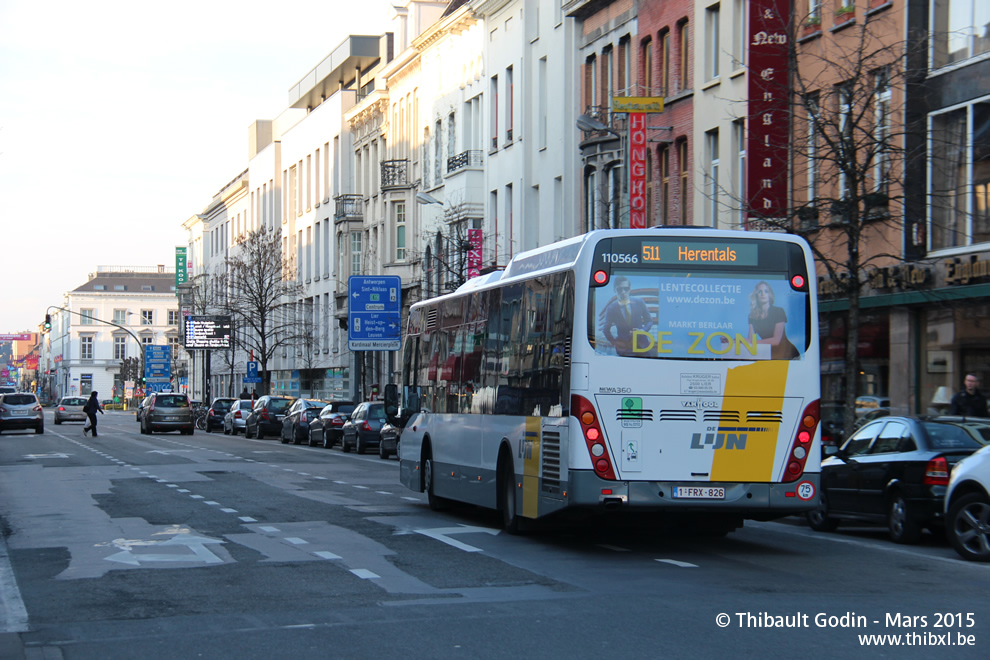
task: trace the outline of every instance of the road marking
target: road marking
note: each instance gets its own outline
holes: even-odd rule
[[[212,506],[219,506],[220,504],[219,502],[213,501],[204,501],[205,504]]]
[[[257,520],[252,517],[248,516],[241,516],[243,517],[239,517],[239,520],[246,523],[253,522],[257,522]]]
[[[380,578],[380,576],[366,569],[352,569],[349,571],[356,576],[362,579],[373,579]]]
[[[120,539],[113,541],[113,545],[124,549],[115,554],[105,558],[107,560],[137,566],[142,562],[200,562],[212,564],[223,563],[222,559],[214,554],[206,545],[213,544],[223,544],[222,540],[186,534],[179,534],[165,541],[131,541]],[[192,555],[186,554],[135,554],[131,549],[140,546],[161,548],[168,547],[183,546],[192,551]]]
[[[353,487],[357,489],[369,489],[369,487],[360,485],[354,485]]]
[[[656,562],[666,563],[680,567],[698,567],[697,565],[686,562],[670,559],[655,559]]]
[[[286,537],[284,540],[295,545],[309,544],[309,542],[303,539],[296,537]]]
[[[273,533],[281,531],[278,528],[270,526],[262,526],[259,529],[264,532]]]
[[[421,500],[422,499],[408,496],[403,496],[402,499],[415,502],[420,502]]]
[[[172,488],[177,488],[179,487],[175,484],[168,484],[167,487]]]
[[[337,480],[336,479],[333,483],[342,485],[346,485],[348,482]]]
[[[237,509],[227,508],[222,508],[220,509],[222,512],[229,513],[237,513]]]
[[[193,499],[205,499],[204,496],[196,494],[195,495],[191,495],[189,496]]]
[[[50,458],[57,458],[66,459],[70,457],[70,454],[60,453],[50,453],[52,454],[25,455],[24,458],[31,460]]]
[[[386,491],[376,491],[376,493],[386,495],[390,495],[393,493]]]
[[[191,492],[190,490],[186,489],[180,489],[176,491],[180,493],[187,493]]]
[[[341,557],[331,552],[327,551],[317,551],[313,553],[313,554],[322,558],[330,560],[341,559]]]
[[[617,552],[629,552],[629,550],[624,548],[607,544],[598,544],[598,548],[599,547]]]
[[[486,533],[492,535],[498,534],[499,530],[489,528],[469,526],[465,526],[427,529],[417,529],[412,531],[430,537],[467,552],[482,552],[483,550],[448,537],[453,534],[474,533]]]

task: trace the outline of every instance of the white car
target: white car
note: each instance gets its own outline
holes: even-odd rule
[[[948,540],[963,558],[974,561],[990,562],[990,445],[983,448],[956,464],[952,472],[945,498],[945,523]]]

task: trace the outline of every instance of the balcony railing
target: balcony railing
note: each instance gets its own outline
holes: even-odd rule
[[[449,174],[466,167],[483,167],[483,150],[468,150],[448,158],[447,163],[447,173]]]
[[[408,159],[397,159],[381,161],[381,184],[383,189],[387,188],[409,186],[408,175],[408,167],[409,163]]]
[[[363,196],[359,194],[343,194],[334,198],[335,200],[335,220],[356,219],[362,219],[364,203]]]

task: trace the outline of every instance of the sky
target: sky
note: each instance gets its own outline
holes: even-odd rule
[[[388,29],[389,0],[268,0],[174,0],[167,4],[114,0],[74,1],[0,0],[0,236],[0,280],[0,334],[37,330],[49,305],[61,305],[65,293],[85,283],[98,266],[174,266],[174,247],[187,243],[182,223],[205,208],[220,189],[247,167],[248,127],[257,119],[275,119],[287,106],[288,90],[351,34],[380,34]]]

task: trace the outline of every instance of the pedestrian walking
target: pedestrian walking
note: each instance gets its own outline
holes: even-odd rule
[[[979,389],[980,379],[974,374],[967,374],[964,381],[964,389],[952,397],[948,414],[953,415],[979,417],[988,417],[988,409],[986,399]]]
[[[250,395],[246,386],[244,386],[243,390],[239,396],[240,399],[243,400],[251,399],[252,398],[251,393]]]
[[[84,437],[91,430],[93,437],[97,437],[97,424],[96,413],[104,414],[103,409],[97,397],[99,392],[93,391],[83,408],[84,413],[88,416],[89,423],[83,427]]]

